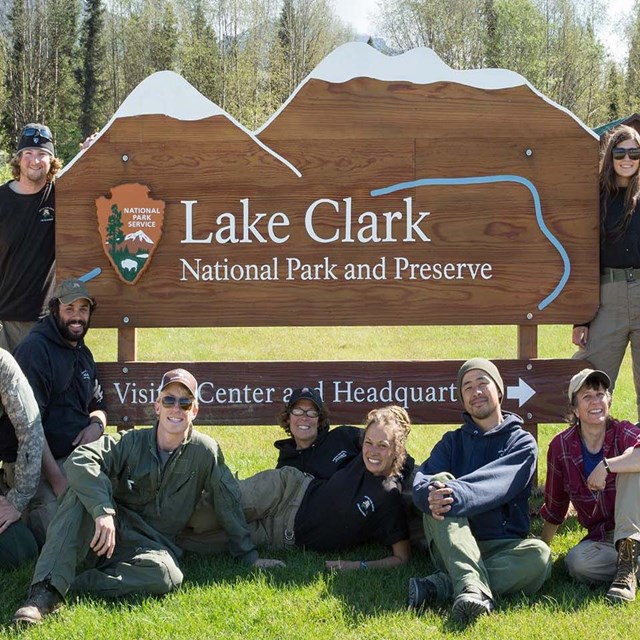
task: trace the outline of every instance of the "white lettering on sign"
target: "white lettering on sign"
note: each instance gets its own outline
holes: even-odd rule
[[[488,263],[412,263],[405,257],[394,257],[395,264],[394,279],[399,280],[403,279],[412,280],[461,280],[469,277],[473,280],[480,279],[488,280],[492,278],[492,265]]]
[[[211,244],[215,237],[215,242],[219,244],[244,244],[253,242],[266,243],[270,241],[276,244],[281,244],[287,241],[291,235],[278,235],[278,229],[289,226],[289,219],[283,212],[276,212],[270,215],[263,213],[251,214],[249,198],[244,198],[240,200],[242,207],[241,217],[231,212],[223,212],[216,217],[215,221],[218,226],[215,232],[211,231],[207,236],[200,238],[195,238],[193,233],[194,221],[194,208],[198,200],[182,200],[181,204],[185,204],[185,236],[181,244]]]
[[[412,196],[404,198],[405,208],[404,212],[397,211],[378,214],[371,211],[366,211],[360,214],[354,219],[352,208],[352,197],[342,199],[344,206],[343,212],[338,201],[325,198],[314,201],[307,209],[305,216],[305,228],[310,238],[317,242],[326,244],[335,242],[350,243],[358,242],[364,244],[382,242],[386,243],[399,241],[394,234],[393,222],[405,219],[405,234],[401,239],[405,242],[414,242],[418,239],[424,242],[432,242],[420,226],[430,212],[418,212],[418,218],[414,220]],[[328,205],[334,212],[343,216],[345,226],[339,225],[331,235],[324,236],[320,235],[316,228],[315,215],[319,207],[323,206],[320,211],[326,214],[326,209],[323,205]],[[384,230],[383,235],[379,235],[381,226]],[[326,218],[321,221],[326,225]]]
[[[417,386],[395,385],[392,380],[387,380],[383,386],[358,386],[352,381],[333,381],[333,403],[390,403],[399,404],[405,408],[411,403],[447,403],[456,401],[456,384],[437,386]]]

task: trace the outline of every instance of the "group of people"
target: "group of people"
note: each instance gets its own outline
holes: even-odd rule
[[[190,372],[179,368],[164,373],[155,404],[155,427],[130,431],[117,438],[104,434],[108,416],[93,357],[84,340],[97,302],[80,280],[66,280],[54,289],[55,172],[60,168],[48,127],[35,123],[24,127],[12,165],[14,179],[0,188],[0,552],[0,568],[14,567],[38,557],[28,598],[13,618],[19,624],[37,623],[61,605],[69,590],[116,597],[132,593],[167,594],[183,582],[180,559],[184,551],[227,552],[247,565],[268,568],[284,564],[258,555],[258,548],[305,548],[328,554],[374,541],[389,548],[387,557],[354,561],[327,559],[330,570],[389,568],[407,563],[411,554],[410,519],[419,513],[432,572],[409,580],[408,605],[418,612],[450,602],[452,618],[466,624],[494,610],[497,596],[538,592],[552,571],[550,543],[572,504],[586,536],[565,558],[568,573],[579,581],[608,584],[607,598],[615,603],[635,600],[640,542],[640,427],[610,416],[611,395],[627,342],[631,340],[636,389],[640,389],[640,342],[636,345],[634,305],[640,289],[640,217],[635,215],[639,193],[640,135],[625,126],[613,131],[603,152],[601,175],[601,306],[591,324],[574,327],[573,339],[580,348],[578,355],[597,366],[574,375],[568,383],[569,427],[554,438],[549,446],[541,538],[530,536],[529,499],[537,462],[537,445],[518,416],[503,410],[504,384],[496,365],[482,357],[469,360],[459,370],[456,390],[464,408],[463,426],[446,434],[417,469],[405,446],[412,425],[405,409],[394,405],[369,412],[363,428],[344,425],[331,429],[324,401],[313,387],[299,387],[287,399],[279,420],[287,437],[276,442],[277,467],[238,481],[226,465],[218,443],[192,426],[198,412],[198,383]]]

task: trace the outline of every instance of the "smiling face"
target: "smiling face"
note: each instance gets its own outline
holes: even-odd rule
[[[610,397],[605,387],[600,384],[587,381],[575,394],[573,402],[573,411],[582,428],[593,429],[605,429],[609,415],[610,405]]]
[[[289,428],[291,435],[295,441],[297,449],[305,449],[311,446],[316,439],[318,434],[319,416],[313,417],[304,412],[302,415],[294,415],[293,411],[299,410],[306,411],[310,411],[318,413],[318,409],[314,403],[308,399],[301,399],[294,404],[289,413]]]
[[[461,390],[464,407],[478,426],[489,429],[499,424],[502,419],[500,407],[500,392],[495,382],[487,373],[479,369],[472,369],[462,377]]]
[[[626,187],[633,176],[637,173],[640,166],[640,160],[632,160],[627,153],[621,160],[613,159],[613,167],[615,174],[615,178],[617,186],[622,187]],[[632,139],[626,139],[616,144],[615,149],[633,149],[638,148],[638,143]]]
[[[67,304],[60,302],[57,313],[56,321],[61,334],[70,344],[74,345],[85,336],[89,328],[91,312],[91,302],[83,297],[71,303]]]
[[[183,437],[197,415],[198,408],[190,391],[183,385],[176,382],[168,385],[161,391],[155,403],[155,410],[158,417],[158,427],[159,439],[165,436],[170,438]],[[191,407],[187,409],[180,407],[180,399],[184,399],[183,403],[187,400],[192,401]],[[172,406],[164,406],[163,401],[167,397],[172,398]]]
[[[369,472],[377,476],[390,476],[396,456],[395,440],[393,430],[391,426],[387,424],[383,425],[374,422],[367,427],[363,442],[362,453],[365,466]]]
[[[20,153],[20,181],[26,183],[35,188],[40,188],[44,186],[51,164],[52,156],[47,151],[37,148],[25,148]]]

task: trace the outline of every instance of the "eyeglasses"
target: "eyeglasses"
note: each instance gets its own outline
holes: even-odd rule
[[[177,402],[181,409],[185,411],[189,411],[192,407],[195,401],[195,398],[185,397],[177,397],[170,395],[166,395],[161,398],[161,402],[163,407],[168,408],[174,407]]]
[[[631,148],[615,147],[612,151],[612,155],[613,159],[618,160],[622,160],[628,155],[629,159],[634,161],[640,159],[640,148],[638,147]]]
[[[316,409],[311,409],[307,410],[299,408],[293,408],[290,412],[292,415],[299,416],[305,415],[311,418],[315,418],[319,417],[319,413]]]
[[[50,141],[54,140],[51,131],[46,127],[39,128],[31,127],[25,127],[22,131],[21,136],[33,137],[38,136],[46,140]]]

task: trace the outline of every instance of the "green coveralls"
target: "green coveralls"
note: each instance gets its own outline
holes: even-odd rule
[[[204,489],[212,495],[216,514],[227,534],[232,555],[252,565],[258,556],[249,534],[242,510],[238,485],[225,463],[217,443],[209,437],[191,429],[182,444],[171,456],[163,470],[157,453],[155,428],[129,431],[118,441],[106,436],[93,443],[78,447],[69,457],[64,467],[70,485],[48,530],[47,539],[35,569],[33,584],[47,579],[63,596],[71,588],[113,598],[132,593],[164,594],[180,586],[183,576],[177,563],[182,552],[175,542],[177,534],[185,527]],[[116,512],[116,545],[112,559],[97,558],[90,550],[89,544],[94,534],[94,518]],[[95,566],[75,577],[77,565],[87,557]]]

